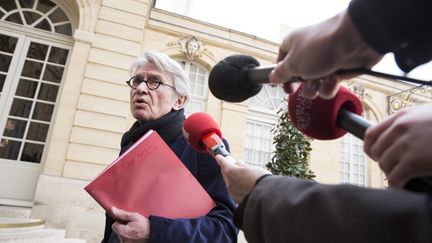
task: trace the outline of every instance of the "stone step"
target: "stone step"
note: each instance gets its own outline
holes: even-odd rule
[[[7,233],[21,232],[28,231],[39,230],[44,228],[44,220],[34,219],[13,218],[7,217],[0,217],[0,234]]]
[[[86,243],[86,240],[80,239],[63,239],[57,242],[55,243]]]
[[[80,239],[65,239],[65,230],[54,229],[50,229],[44,228],[44,221],[37,219],[9,218],[11,217],[0,217],[0,242],[3,243],[86,243],[86,240]]]
[[[16,207],[10,206],[0,205],[0,217],[19,218],[25,219],[30,218],[31,212],[31,208],[29,207]]]
[[[58,242],[65,239],[65,231],[56,229],[35,229],[37,230],[32,230],[17,232],[9,232],[0,234],[0,242],[5,243],[49,243]]]

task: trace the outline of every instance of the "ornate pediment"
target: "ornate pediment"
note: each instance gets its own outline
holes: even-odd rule
[[[188,60],[193,60],[200,57],[204,54],[208,54],[211,56],[213,56],[207,49],[204,43],[194,36],[190,36],[190,37],[183,38],[176,41],[171,42],[167,43],[167,46],[178,46],[180,52],[183,53]]]

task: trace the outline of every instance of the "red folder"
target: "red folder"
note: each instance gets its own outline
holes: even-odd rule
[[[144,216],[155,215],[172,219],[179,218],[196,218],[207,214],[216,205],[212,199],[195,178],[174,153],[155,131],[150,130],[124,153],[114,161],[92,181],[84,188],[111,216],[111,208],[114,206],[120,209],[128,211],[137,212]]]

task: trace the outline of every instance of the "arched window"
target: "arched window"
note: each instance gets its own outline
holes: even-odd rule
[[[13,0],[9,1],[0,1],[0,178],[7,178],[8,183],[17,186],[9,191],[0,190],[0,198],[11,198],[31,201],[33,193],[32,187],[36,185],[37,178],[49,136],[49,132],[61,87],[71,48],[73,43],[71,22],[61,8],[53,2],[48,0]],[[29,184],[24,186],[18,188],[18,184]]]
[[[0,2],[0,20],[42,30],[64,35],[71,36],[72,34],[72,28],[71,21],[60,7],[51,1],[47,0],[10,0]]]
[[[185,109],[187,115],[196,112],[201,112],[205,111],[206,107],[205,107],[207,100],[208,92],[208,88],[207,81],[209,73],[208,69],[207,69],[200,65],[196,63],[188,61],[178,61],[183,67],[185,71],[189,76],[189,79],[191,98]]]
[[[287,94],[284,91],[280,86],[271,86],[265,85],[260,92],[249,100],[249,104],[251,107],[251,109],[260,110],[272,113],[278,110],[284,98]]]
[[[244,159],[246,163],[263,167],[271,160],[271,157],[274,150],[272,129],[274,128],[278,118],[277,114],[276,114],[280,107],[286,94],[280,86],[272,86],[264,85],[259,94],[249,99],[249,109],[246,124],[244,144]]]

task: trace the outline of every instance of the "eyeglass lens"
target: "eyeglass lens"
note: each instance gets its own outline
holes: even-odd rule
[[[159,78],[154,77],[150,77],[146,80],[139,76],[136,76],[132,78],[132,87],[136,89],[142,82],[146,83],[146,85],[150,90],[154,90],[158,88],[159,87],[161,83],[158,79]]]

